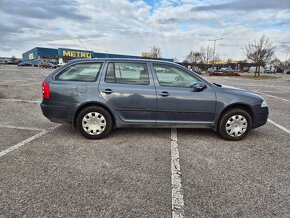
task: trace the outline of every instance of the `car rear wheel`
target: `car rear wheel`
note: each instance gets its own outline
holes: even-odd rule
[[[107,136],[111,131],[113,127],[113,121],[111,116],[109,112],[103,108],[95,106],[91,106],[82,110],[79,114],[77,118],[77,127],[79,131],[85,138],[92,139],[101,139]]]
[[[227,140],[233,141],[237,141],[243,139],[248,133],[251,130],[252,126],[252,121],[251,117],[247,111],[240,109],[236,108],[231,110],[230,110],[223,114],[220,120],[218,129],[219,135],[223,138]]]

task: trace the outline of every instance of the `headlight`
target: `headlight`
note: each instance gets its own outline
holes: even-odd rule
[[[264,99],[262,103],[261,106],[262,107],[267,107],[267,104],[265,100]]]

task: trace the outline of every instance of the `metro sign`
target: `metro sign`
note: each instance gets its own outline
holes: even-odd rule
[[[90,52],[86,52],[72,51],[65,51],[64,49],[63,54],[64,57],[68,57],[83,58],[92,58],[92,56]]]

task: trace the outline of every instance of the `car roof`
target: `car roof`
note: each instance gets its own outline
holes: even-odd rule
[[[175,63],[173,62],[158,59],[154,59],[140,58],[91,58],[87,59],[83,58],[81,59],[74,59],[69,61],[69,63],[74,63],[91,62],[97,62],[112,61],[117,62],[122,61],[129,62],[127,61],[138,62],[147,62],[164,63]]]

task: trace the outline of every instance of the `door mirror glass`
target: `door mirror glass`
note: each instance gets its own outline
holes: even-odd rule
[[[193,91],[197,92],[201,91],[207,87],[206,84],[200,81],[197,81],[196,83],[192,85],[193,89]]]

